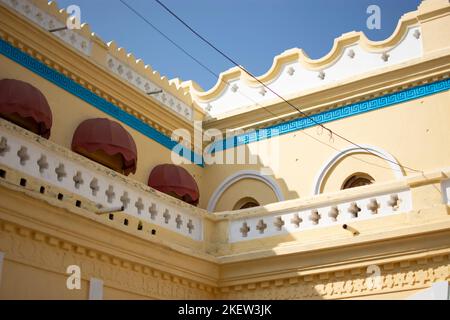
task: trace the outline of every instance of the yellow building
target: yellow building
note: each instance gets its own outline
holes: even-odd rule
[[[68,15],[53,2],[34,0],[0,0],[0,255],[0,299],[414,299],[443,299],[449,297],[450,261],[450,92],[450,3],[446,0],[424,0],[416,10],[402,16],[392,37],[380,42],[371,42],[362,33],[349,32],[336,39],[330,54],[313,61],[299,49],[288,50],[275,58],[272,67],[256,81],[236,67],[222,73],[215,87],[206,92],[192,81],[169,80],[113,42],[106,44],[84,24],[80,29],[50,30],[64,27]],[[306,116],[294,111],[260,83],[267,85],[298,107]]]

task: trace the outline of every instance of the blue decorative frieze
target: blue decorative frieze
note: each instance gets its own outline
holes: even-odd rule
[[[76,82],[25,53],[5,41],[0,39],[0,53],[17,63],[79,98],[96,108],[120,121],[167,148],[171,151],[178,143],[150,126],[146,123],[134,116],[128,113],[82,86]],[[203,157],[189,149],[180,145],[177,149],[179,155],[202,167],[204,166]]]
[[[211,145],[208,151],[209,153],[216,152],[241,145],[243,145],[281,135],[309,128],[318,124],[322,124],[371,111],[391,106],[412,100],[449,90],[450,88],[450,79],[447,79],[415,87],[394,93],[369,100],[352,104],[331,110],[311,115],[309,119],[304,117],[262,129],[253,131],[218,141]]]

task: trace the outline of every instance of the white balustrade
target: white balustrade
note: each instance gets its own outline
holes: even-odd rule
[[[410,189],[399,189],[394,192],[390,192],[385,194],[377,194],[369,197],[355,198],[348,201],[323,206],[302,208],[267,214],[262,214],[258,216],[253,216],[230,221],[229,232],[229,238],[231,243],[241,241],[265,238],[308,230],[336,225],[341,225],[357,221],[379,218],[412,210],[412,201]]]
[[[116,176],[108,169],[100,167],[96,168],[87,166],[81,161],[82,157],[68,150],[62,153],[55,150],[63,148],[48,141],[43,141],[30,133],[28,138],[9,124],[0,126],[0,164],[17,171],[41,180],[48,184],[64,189],[73,194],[79,195],[103,207],[112,208],[125,206],[125,213],[141,220],[146,221],[196,240],[202,240],[202,217],[194,213],[195,209],[191,207],[178,205],[158,195],[148,187],[127,181]]]

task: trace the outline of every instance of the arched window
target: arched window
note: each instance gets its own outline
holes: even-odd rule
[[[255,207],[261,206],[260,205],[256,199],[250,197],[246,197],[241,199],[234,205],[233,210],[238,210],[250,208]]]
[[[365,173],[357,173],[350,176],[350,177],[346,179],[342,186],[341,190],[348,189],[363,186],[373,184],[375,181],[371,176]]]

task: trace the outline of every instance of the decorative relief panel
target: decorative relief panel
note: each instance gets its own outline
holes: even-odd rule
[[[306,117],[302,117],[286,122],[281,123],[270,127],[231,137],[226,140],[220,140],[212,144],[208,151],[215,150],[215,152],[229,148],[248,144],[254,142],[272,138],[281,135],[309,128],[318,124],[324,124],[333,121],[353,116],[367,112],[391,106],[434,94],[446,91],[450,89],[450,78],[442,80],[400,91],[395,93],[356,103],[315,114],[310,116],[314,121]]]
[[[72,265],[80,266],[82,278],[87,280],[93,277],[102,279],[106,286],[156,299],[213,299],[213,288],[187,279],[181,278],[137,264],[69,243],[49,236],[7,223],[0,223],[0,251],[5,251],[7,259],[56,273],[66,275],[67,266]],[[61,281],[65,282],[67,277],[61,277]]]
[[[364,268],[360,268],[341,271],[317,274],[293,278],[242,285],[238,287],[229,287],[221,288],[220,299],[260,300],[297,299],[336,299],[362,297],[370,298],[371,296],[392,293],[397,294],[401,300],[411,295],[408,291],[429,288],[435,282],[450,280],[450,267],[449,254],[413,261],[404,261],[393,264],[380,265],[381,273],[378,279],[371,278]]]
[[[260,282],[252,282],[229,287],[214,288],[141,265],[111,256],[15,225],[0,221],[0,251],[5,252],[5,259],[64,275],[68,265],[80,265],[83,279],[94,277],[104,280],[106,286],[146,296],[150,298],[171,299],[205,299],[264,300],[291,299],[337,299],[361,297],[392,293],[405,297],[409,296],[409,291],[429,288],[435,282],[450,280],[450,253],[432,254],[426,257],[381,264],[379,279],[371,278],[365,267],[300,276]]]

